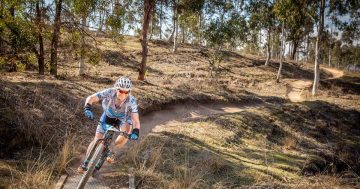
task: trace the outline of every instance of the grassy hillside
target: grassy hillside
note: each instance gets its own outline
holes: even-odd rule
[[[150,42],[148,63],[147,82],[136,81],[137,71],[141,57],[141,48],[138,38],[126,37],[120,45],[104,37],[99,37],[97,47],[92,41],[88,41],[89,47],[100,60],[99,65],[88,65],[86,77],[76,77],[77,62],[72,53],[72,49],[64,43],[61,49],[59,67],[59,79],[48,76],[40,76],[30,71],[22,73],[1,73],[0,82],[0,149],[0,187],[27,188],[48,188],[59,175],[65,172],[68,165],[75,163],[93,136],[96,123],[85,119],[82,110],[85,97],[99,90],[111,87],[115,80],[122,75],[129,76],[134,82],[133,94],[137,98],[142,114],[165,108],[170,104],[182,102],[214,102],[261,103],[261,106],[248,109],[243,112],[178,122],[169,127],[159,128],[126,154],[120,163],[127,162],[136,169],[137,183],[138,188],[185,188],[189,187],[202,188],[210,187],[219,188],[260,186],[259,187],[301,188],[336,187],[352,187],[359,183],[360,145],[360,116],[359,75],[348,73],[341,77],[333,79],[331,73],[323,70],[319,96],[311,97],[309,89],[304,89],[301,94],[307,99],[299,103],[291,103],[288,99],[287,95],[291,89],[289,83],[301,79],[312,79],[312,64],[289,62],[284,63],[283,78],[279,84],[275,82],[277,68],[279,64],[275,61],[271,62],[269,67],[263,66],[264,60],[259,57],[232,52],[223,52],[224,59],[216,69],[216,77],[210,78],[209,60],[213,58],[213,50],[182,45],[176,54],[171,53],[169,44],[159,41]],[[127,167],[121,167],[117,172],[104,176],[113,187],[126,183]],[[95,111],[99,117],[101,109],[97,106]],[[146,159],[142,159],[143,154],[148,154]]]

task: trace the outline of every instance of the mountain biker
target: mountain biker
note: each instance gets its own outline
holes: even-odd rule
[[[104,127],[104,123],[111,125],[119,126],[121,130],[129,134],[130,140],[137,140],[139,136],[140,123],[139,118],[138,110],[138,106],[135,99],[131,94],[131,90],[132,84],[131,80],[126,77],[120,77],[115,83],[113,88],[109,88],[91,95],[86,98],[84,111],[87,118],[94,120],[94,115],[92,111],[92,105],[97,102],[102,101],[103,112],[96,130],[96,133],[93,141],[89,145],[87,149],[87,154],[89,154],[92,147],[98,139],[102,139],[105,132]],[[119,149],[125,145],[129,138],[119,135],[115,141],[115,147]],[[78,167],[78,172],[82,174],[86,171],[87,164],[90,163],[85,161]],[[110,163],[113,163],[115,155],[114,152],[118,150],[113,150],[106,160]],[[131,132],[131,124],[134,126]]]

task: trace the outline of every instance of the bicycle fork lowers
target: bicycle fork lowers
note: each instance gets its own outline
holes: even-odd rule
[[[108,128],[105,133],[103,138],[102,139],[98,139],[92,147],[90,152],[87,156],[85,162],[88,162],[87,169],[84,173],[77,187],[77,189],[83,189],[91,175],[93,175],[94,171],[98,171],[102,166],[106,159],[110,151],[110,148],[111,142],[116,133],[119,133],[128,138],[128,134],[119,130],[113,126],[109,125],[104,125]]]

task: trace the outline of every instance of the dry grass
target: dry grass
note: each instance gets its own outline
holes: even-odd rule
[[[78,156],[78,153],[75,153],[77,148],[75,147],[77,146],[73,136],[67,138],[60,152],[55,154],[49,154],[46,148],[42,149],[38,153],[30,154],[22,160],[17,160],[16,162],[12,162],[0,161],[1,163],[0,171],[1,177],[1,183],[4,184],[2,187],[9,188],[40,189],[44,189],[53,188],[57,177],[64,173],[69,164],[74,157]]]
[[[348,115],[358,115],[348,109],[360,110],[360,98],[358,94],[344,92],[359,76],[347,74],[348,80],[321,88],[321,94],[300,105],[283,105],[286,100],[286,81],[276,84],[274,80],[278,64],[273,61],[269,67],[263,67],[264,60],[258,57],[225,51],[226,57],[220,65],[217,79],[209,78],[209,69],[208,58],[212,51],[196,49],[186,45],[180,47],[177,54],[170,53],[170,46],[165,43],[149,42],[150,47],[148,60],[147,83],[136,81],[138,65],[141,59],[141,48],[137,38],[127,37],[119,46],[107,38],[97,38],[102,43],[98,46],[102,58],[99,65],[88,65],[88,76],[78,77],[75,69],[77,62],[71,54],[62,55],[59,62],[60,81],[49,76],[39,76],[33,73],[2,73],[0,84],[0,103],[1,125],[12,125],[16,130],[17,136],[9,135],[8,127],[3,127],[1,131],[2,140],[9,144],[2,155],[22,161],[25,159],[30,161],[19,166],[7,162],[0,168],[0,175],[4,174],[4,182],[14,187],[32,188],[39,182],[38,186],[46,188],[52,184],[51,180],[64,170],[79,153],[73,146],[83,146],[93,134],[95,124],[84,120],[82,109],[84,98],[88,95],[111,86],[120,75],[125,75],[134,80],[135,87],[133,93],[137,99],[142,112],[147,112],[161,108],[165,104],[181,101],[260,101],[282,105],[268,108],[250,110],[243,113],[209,118],[196,122],[176,123],[172,129],[157,131],[127,153],[123,161],[136,168],[137,185],[141,188],[229,188],[240,187],[267,188],[272,187],[297,188],[342,186],[342,178],[337,175],[327,177],[325,171],[323,176],[305,177],[301,174],[302,165],[311,160],[314,149],[321,149],[320,152],[334,152],[336,149],[328,148],[328,143],[346,147],[337,149],[343,155],[339,158],[353,166],[360,161],[354,158],[357,151],[347,141],[359,141],[357,136],[350,135],[355,117],[347,119]],[[312,77],[312,67],[291,62],[284,64],[284,79],[299,79]],[[41,147],[49,145],[46,149],[47,158],[38,158],[40,153],[38,150],[32,158],[21,156],[29,146]],[[320,132],[327,134],[334,132],[340,137],[324,136]],[[334,182],[323,183],[322,179],[332,178]],[[100,115],[100,107],[95,107],[96,115]],[[327,143],[322,140],[327,138],[334,139]],[[48,162],[50,158],[56,159],[55,163]],[[87,130],[84,125],[94,127]]]
[[[61,173],[64,173],[69,164],[73,161],[72,160],[78,156],[79,156],[78,150],[80,147],[80,146],[76,141],[76,136],[69,134],[65,139],[63,146],[58,154],[56,166],[56,170]]]
[[[49,188],[53,186],[54,182],[52,177],[54,169],[55,168],[53,163],[50,163],[54,157],[42,157],[42,151],[41,154],[37,159],[33,160],[23,161],[19,161],[15,164],[11,163],[12,164],[7,164],[7,170],[3,168],[3,172],[9,172],[5,178],[5,182],[9,182],[8,188],[44,188]]]
[[[250,109],[242,112],[228,115],[210,117],[195,121],[183,122],[173,122],[165,127],[160,127],[125,154],[119,165],[135,166],[137,177],[137,188],[350,188],[358,186],[356,182],[360,179],[355,173],[350,176],[331,171],[331,165],[324,169],[320,168],[317,176],[307,176],[302,173],[304,169],[317,154],[308,149],[308,143],[319,140],[307,132],[295,131],[294,126],[289,127],[287,122],[288,114],[274,116],[278,110],[278,106],[269,106]],[[317,151],[329,151],[328,147],[318,142]],[[297,107],[292,105],[287,105],[282,112],[290,107],[296,109]],[[339,142],[341,137],[332,139]],[[297,133],[297,138],[291,135]]]

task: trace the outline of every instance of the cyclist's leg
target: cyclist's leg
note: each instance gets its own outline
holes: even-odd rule
[[[115,141],[115,146],[119,149],[123,147],[126,143],[128,140],[128,138],[123,136],[119,135]],[[131,133],[131,125],[128,123],[126,123],[122,125],[120,129],[122,129],[120,130],[129,134]]]
[[[115,158],[118,151],[120,149],[125,145],[128,140],[127,138],[121,135],[119,135],[116,139],[114,143],[115,144],[110,147],[110,153],[106,160],[107,160],[108,163],[114,163]],[[121,124],[121,122],[119,122],[118,125],[122,125],[120,126],[120,130],[129,134],[130,134],[131,130],[131,125],[129,123]]]

